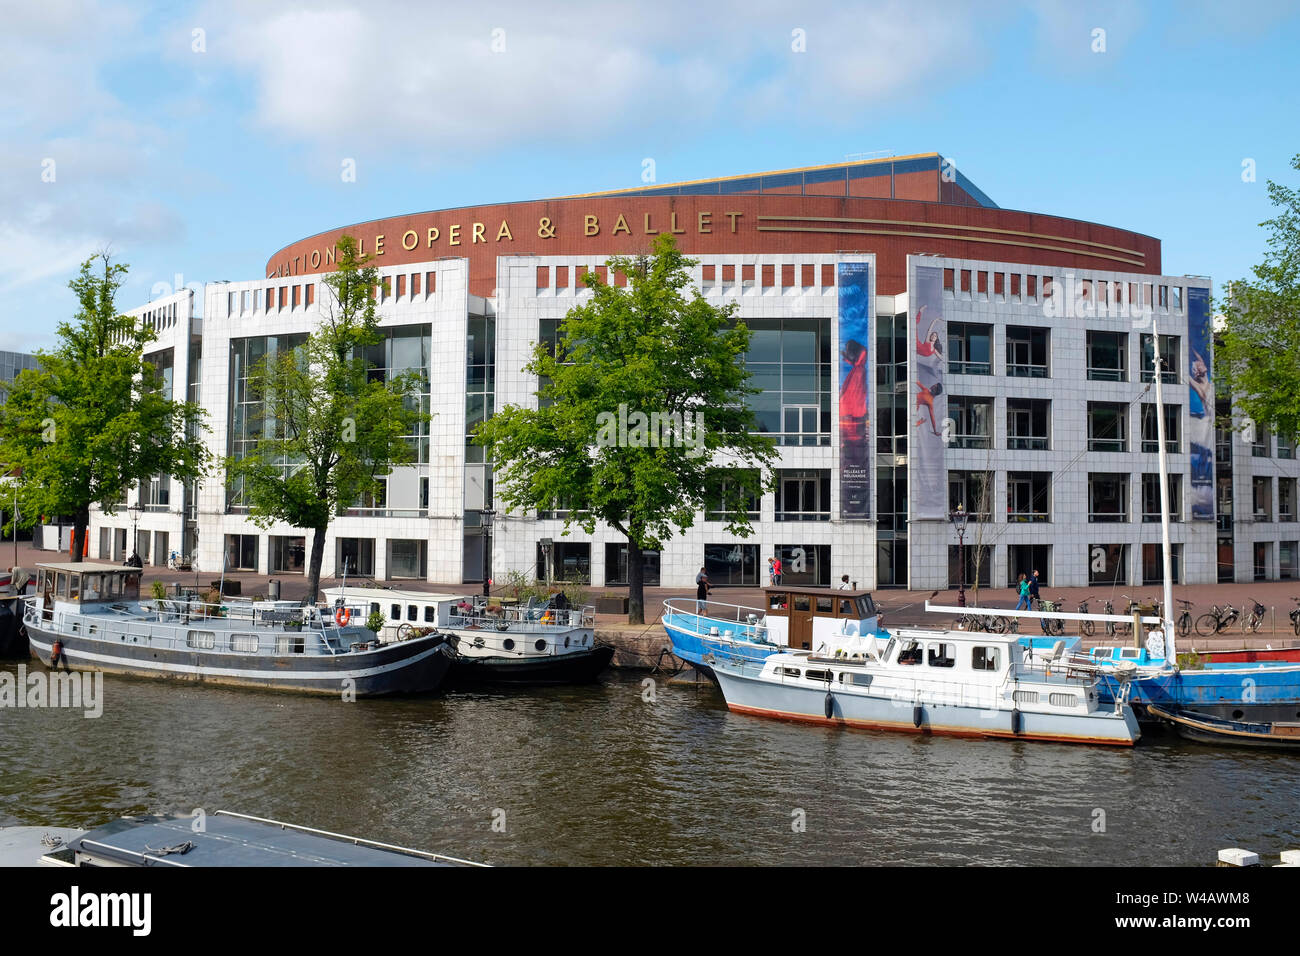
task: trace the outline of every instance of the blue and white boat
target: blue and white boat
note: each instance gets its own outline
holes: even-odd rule
[[[672,644],[672,653],[708,675],[714,659],[759,662],[772,654],[788,650],[813,650],[826,647],[827,642],[839,637],[873,636],[888,637],[880,629],[880,617],[870,592],[859,590],[835,590],[813,587],[776,586],[764,589],[764,608],[682,598],[666,599],[661,621]]]

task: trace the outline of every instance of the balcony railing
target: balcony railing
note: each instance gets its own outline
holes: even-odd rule
[[[1096,523],[1125,523],[1129,521],[1127,512],[1089,512],[1089,522]]]
[[[1097,381],[1111,381],[1122,382],[1127,380],[1126,370],[1122,368],[1097,368],[1089,367],[1087,370],[1087,379]]]
[[[796,522],[801,521],[830,521],[830,510],[806,511],[776,510],[775,517],[776,521]]]
[[[972,362],[966,361],[950,360],[949,365],[949,373],[956,374],[991,375],[991,362]]]
[[[1008,522],[1033,523],[1047,523],[1051,520],[1049,512],[1025,511],[1009,511],[1007,517]]]
[[[1009,435],[1007,441],[1009,450],[1049,450],[1049,440],[1047,436],[1029,436]]]
[[[986,435],[971,434],[973,435],[954,435],[951,442],[951,447],[958,448],[987,449],[991,447],[991,436]]]
[[[1126,441],[1118,439],[1108,439],[1090,438],[1088,441],[1088,450],[1095,452],[1124,452],[1127,450],[1126,445]]]
[[[1025,377],[1044,378],[1048,377],[1048,366],[1040,364],[1007,363],[1006,374],[1012,377]]]

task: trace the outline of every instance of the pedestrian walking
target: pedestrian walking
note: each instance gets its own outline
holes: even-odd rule
[[[1026,610],[1030,609],[1030,584],[1023,572],[1019,576],[1018,584],[1019,600],[1014,610]]]
[[[778,586],[782,583],[783,570],[782,569],[782,564],[778,556],[773,561],[773,576],[774,584]]]
[[[704,568],[702,567],[697,575],[696,581],[697,585],[697,613],[703,613],[711,586]]]
[[[1040,572],[1036,569],[1034,569],[1029,580],[1029,591],[1030,597],[1033,601],[1037,601],[1040,596],[1039,592],[1040,582]]]
[[[775,567],[774,566],[774,558],[769,558],[767,562],[767,567],[769,578],[769,586],[774,586],[777,584]]]

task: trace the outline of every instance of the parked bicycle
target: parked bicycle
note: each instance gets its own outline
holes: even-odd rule
[[[1197,618],[1196,623],[1197,633],[1202,636],[1209,636],[1220,633],[1228,628],[1239,619],[1238,610],[1230,604],[1225,604],[1221,607],[1213,604],[1210,611]]]
[[[1108,638],[1115,638],[1118,631],[1118,626],[1116,622],[1109,620],[1105,622],[1105,629]],[[1113,615],[1114,611],[1112,602],[1109,600],[1103,602],[1102,610],[1105,615]]]
[[[1193,619],[1190,610],[1194,602],[1182,599],[1177,599],[1178,603],[1182,606],[1182,610],[1176,622],[1177,631],[1180,636],[1185,637],[1189,635],[1193,627]]]
[[[1296,636],[1300,636],[1300,597],[1293,597],[1293,600],[1298,606],[1289,612],[1289,616],[1292,623],[1294,632]]]
[[[1251,597],[1252,606],[1251,610],[1241,618],[1240,627],[1243,634],[1256,632],[1266,619],[1266,607],[1255,599]]]
[[[1080,622],[1080,630],[1083,635],[1089,637],[1093,635],[1095,627],[1094,623],[1090,620],[1084,620]],[[1093,596],[1088,596],[1080,601],[1077,608],[1078,613],[1083,614],[1089,613],[1089,601],[1093,600]]]
[[[1059,619],[1052,619],[1042,618],[1039,623],[1043,633],[1049,636],[1059,636],[1064,634],[1064,622]],[[1037,610],[1050,613],[1059,611],[1059,607],[1055,602],[1040,598],[1037,602]]]
[[[958,617],[958,625],[960,629],[978,632],[1001,633],[1005,627],[1005,619],[999,616],[967,613]]]

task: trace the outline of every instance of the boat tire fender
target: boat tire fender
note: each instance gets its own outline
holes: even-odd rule
[[[915,703],[913,710],[913,723],[916,728],[920,728],[922,726],[924,715],[924,707],[919,703]]]
[[[1020,709],[1014,708],[1011,714],[1011,727],[1013,734],[1019,736],[1022,728],[1022,715]]]
[[[828,691],[825,696],[824,707],[825,717],[828,719],[832,719],[834,714],[834,698],[832,693]]]

